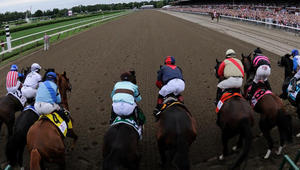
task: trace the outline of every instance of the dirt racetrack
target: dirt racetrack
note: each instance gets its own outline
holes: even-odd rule
[[[164,56],[169,55],[175,56],[177,64],[183,69],[184,76],[186,83],[186,89],[184,93],[185,103],[197,120],[198,126],[198,136],[190,151],[191,162],[193,169],[224,169],[226,164],[233,160],[229,158],[227,162],[219,162],[214,159],[221,151],[220,131],[215,122],[216,116],[214,102],[217,80],[214,75],[215,58],[222,59],[227,48],[235,49],[237,54],[252,52],[255,46],[212,30],[158,11],[147,10],[133,13],[92,29],[69,39],[51,46],[49,52],[39,51],[23,59],[16,61],[20,68],[36,62],[40,63],[43,68],[55,67],[58,72],[66,71],[73,86],[69,101],[71,114],[76,121],[74,127],[79,137],[75,150],[67,153],[67,169],[101,169],[103,136],[109,126],[108,121],[110,116],[111,104],[110,94],[114,84],[119,80],[120,73],[133,67],[136,71],[138,83],[142,97],[141,106],[147,117],[143,139],[140,143],[142,157],[141,170],[148,170],[158,169],[159,156],[155,139],[156,127],[152,115],[152,111],[155,105],[158,91],[155,86],[156,72],[163,63]],[[248,169],[256,169],[262,165],[271,169],[278,166],[282,158],[274,157],[267,161],[263,161],[259,158],[266,152],[266,141],[260,138],[255,140],[252,147]],[[270,57],[272,64],[271,84],[275,93],[279,94],[283,80],[283,70],[276,65],[279,56],[264,50],[265,55]],[[1,70],[0,89],[1,94],[5,94],[5,76],[10,67],[6,66]],[[1,163],[4,159],[4,136],[0,136]],[[258,134],[256,125],[254,132]],[[24,161],[28,164],[28,158]],[[71,140],[67,139],[67,143]]]

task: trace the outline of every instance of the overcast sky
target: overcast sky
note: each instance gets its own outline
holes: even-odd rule
[[[62,9],[63,8],[70,8],[77,5],[85,5],[104,4],[117,3],[121,3],[125,2],[125,3],[134,1],[136,2],[147,1],[145,0],[0,0],[0,13],[4,13],[8,11],[10,12],[15,11],[22,12],[32,9],[32,13],[39,9],[44,10],[56,8]]]

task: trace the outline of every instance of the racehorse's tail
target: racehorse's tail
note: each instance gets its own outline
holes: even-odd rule
[[[278,110],[277,123],[280,133],[280,135],[283,135],[285,139],[289,142],[292,142],[293,139],[292,138],[293,134],[292,129],[292,119],[290,115],[286,114],[285,110],[284,109],[280,109]]]
[[[190,164],[189,157],[188,152],[189,154],[189,145],[185,136],[186,135],[177,135],[176,144],[176,149],[174,157],[173,162],[175,165],[177,169],[182,170],[189,170],[190,168]]]
[[[32,149],[30,155],[30,170],[41,170],[40,164],[41,158],[41,156],[38,150],[35,148],[36,149]]]
[[[122,156],[119,154],[117,154],[115,150],[111,150],[109,154],[104,158],[103,163],[103,170],[118,170],[119,168],[118,169],[119,164],[118,159],[119,161],[119,156]]]
[[[252,137],[251,124],[249,119],[247,118],[245,118],[241,120],[239,125],[240,129],[240,136],[241,134],[244,140],[243,143],[243,148],[238,158],[235,162],[230,169],[235,169],[240,166],[242,162],[246,159],[250,150],[250,149],[252,142]]]
[[[15,137],[15,133],[14,135],[9,137],[8,140],[7,145],[6,143],[5,155],[6,153],[6,158],[10,165],[14,166],[17,162],[17,154],[19,146],[17,139]]]

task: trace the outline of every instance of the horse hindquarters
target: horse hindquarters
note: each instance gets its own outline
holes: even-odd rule
[[[38,150],[36,149],[32,149],[30,155],[30,170],[41,170],[40,164],[41,158],[41,156]]]
[[[243,144],[243,148],[239,156],[235,162],[230,168],[230,169],[234,169],[240,166],[240,165],[247,157],[250,150],[251,145],[252,141],[252,134],[251,127],[251,123],[249,119],[250,118],[245,118],[241,120],[239,124],[240,130],[241,128],[240,132],[241,138],[242,136],[244,140]]]

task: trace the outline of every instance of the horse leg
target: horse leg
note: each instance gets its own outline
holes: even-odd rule
[[[219,156],[219,160],[223,160],[225,156],[229,155],[228,154],[228,141],[229,139],[228,134],[225,129],[224,131],[223,129],[222,133],[222,137],[223,149],[223,154]]]
[[[273,146],[273,140],[270,134],[270,128],[268,127],[268,123],[261,120],[260,119],[259,125],[261,132],[262,130],[263,135],[266,139],[268,144],[268,149],[266,155],[265,154],[264,159],[268,159],[271,153]]]
[[[23,168],[24,168],[23,165],[23,156],[24,150],[26,143],[22,143],[20,147],[19,145],[18,156],[17,162],[18,161],[20,167]]]
[[[167,158],[166,155],[164,141],[160,138],[158,141],[158,145],[161,161],[161,166],[164,167],[165,167]]]
[[[278,127],[280,139],[280,145],[277,152],[275,153],[278,155],[280,155],[284,146],[286,137],[285,135],[286,135],[284,131],[281,127]]]
[[[73,140],[73,142],[70,149],[71,151],[74,150],[75,145],[78,138],[78,137],[75,133],[73,129],[68,129],[67,135],[65,136],[72,138]]]
[[[241,135],[240,134],[239,139],[236,146],[233,146],[232,150],[235,151],[236,151],[242,147],[243,143],[243,136]]]

